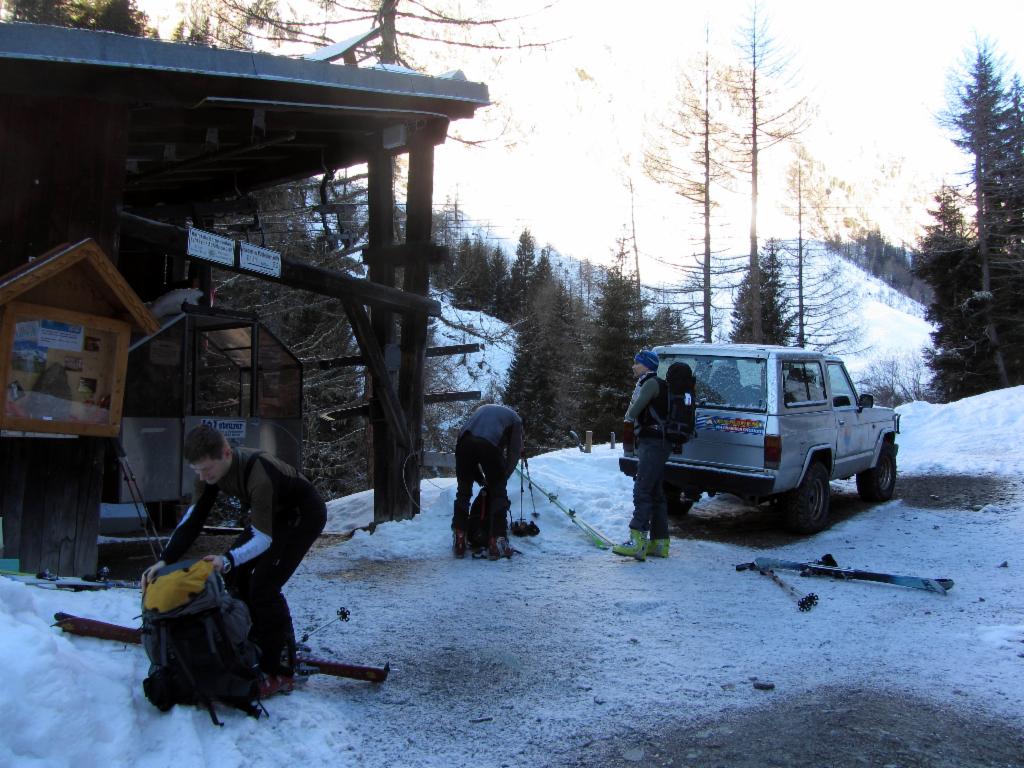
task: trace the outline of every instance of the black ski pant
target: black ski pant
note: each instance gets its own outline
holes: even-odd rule
[[[265,674],[293,674],[295,661],[295,643],[293,626],[287,601],[281,591],[326,524],[326,505],[317,495],[316,500],[310,499],[286,519],[275,522],[272,544],[262,555],[238,566],[229,573],[238,596],[249,608],[252,621],[250,638],[261,650],[260,667]]]
[[[507,536],[507,514],[510,504],[506,489],[507,479],[503,451],[485,439],[477,437],[467,432],[459,440],[455,449],[457,488],[453,516],[453,528],[465,531],[468,527],[470,506],[474,482],[483,479],[482,484],[487,487],[487,501],[490,535],[496,538]]]

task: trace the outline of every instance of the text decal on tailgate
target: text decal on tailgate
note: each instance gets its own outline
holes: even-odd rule
[[[703,416],[698,414],[696,421],[697,431],[718,431],[734,433],[757,434],[763,434],[765,430],[765,422],[758,419],[735,417]]]

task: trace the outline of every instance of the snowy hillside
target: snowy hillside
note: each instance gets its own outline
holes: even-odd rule
[[[836,323],[853,331],[851,341],[839,351],[855,379],[875,361],[908,355],[919,357],[921,350],[930,344],[931,325],[924,319],[924,307],[848,261],[829,252],[824,243],[808,241],[805,245],[808,280],[831,270],[837,271],[836,279],[849,287],[855,298],[844,314],[836,318]],[[515,330],[506,324],[481,312],[456,309],[442,294],[443,319],[434,323],[434,344],[483,343],[486,350],[445,363],[445,372],[452,389],[481,390],[485,397],[500,392],[504,387],[515,349]],[[715,340],[727,340],[735,290],[721,289],[714,293],[714,316],[719,325]],[[554,253],[552,262],[558,276],[576,292],[582,292],[579,261]]]
[[[442,305],[442,317],[432,323],[432,343],[440,346],[478,343],[484,346],[483,351],[439,360],[438,364],[444,372],[446,387],[453,391],[480,390],[485,398],[492,398],[505,387],[507,374],[513,358],[517,334],[511,326],[482,312],[455,308],[445,295],[438,297]]]
[[[673,734],[695,726],[714,736],[710,756],[691,744],[688,765],[719,765],[714,752],[744,742],[746,734],[727,725],[736,713],[765,712],[839,691],[915,696],[958,718],[992,717],[1005,731],[989,730],[971,766],[1019,765],[1024,724],[1024,598],[1019,559],[1024,545],[1024,449],[1017,437],[1024,429],[1024,386],[945,405],[904,405],[899,457],[902,483],[955,473],[984,474],[994,498],[970,507],[938,501],[923,507],[899,499],[866,507],[826,531],[767,550],[694,538],[673,538],[670,558],[640,563],[597,549],[544,495],[519,492],[518,477],[508,483],[514,514],[537,520],[541,535],[513,541],[522,554],[499,562],[451,557],[449,526],[454,490],[451,480],[424,480],[420,516],[316,548],[285,588],[299,634],[327,623],[340,605],[353,611],[350,624],[333,623],[309,639],[314,652],[361,664],[392,663],[389,680],[379,685],[322,676],[312,677],[294,693],[266,701],[271,716],[257,721],[222,707],[223,728],[214,727],[203,709],[180,706],[163,715],[144,698],[141,683],[149,665],[140,647],[64,635],[50,623],[58,610],[125,624],[138,622],[138,594],[128,590],[74,593],[45,590],[0,578],[0,720],[0,765],[24,767],[215,765],[219,768],[276,768],[281,765],[448,768],[453,766],[668,765],[658,752]],[[533,480],[611,537],[624,537],[631,506],[629,480],[617,471],[617,454],[603,446],[590,455],[567,449],[530,460]],[[800,593],[815,591],[820,604],[804,614],[769,579],[733,567],[763,554],[806,561],[828,552],[849,566],[954,579],[955,587],[946,595],[871,583],[785,577]],[[347,530],[373,507],[369,492],[331,502],[331,530]],[[898,722],[885,720],[852,734],[860,743],[878,739],[888,750],[901,750]],[[962,733],[941,719],[924,740],[939,754]],[[709,515],[728,501],[702,500],[696,510]],[[955,765],[925,756],[900,765]],[[788,765],[854,765],[850,760],[801,762]],[[611,759],[595,751],[607,739],[613,747]],[[825,698],[823,710],[854,701]],[[770,683],[772,690],[756,690],[751,682]]]

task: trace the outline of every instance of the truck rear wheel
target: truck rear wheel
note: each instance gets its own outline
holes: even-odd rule
[[[787,494],[782,504],[786,528],[796,533],[814,533],[824,529],[828,521],[830,505],[830,489],[828,471],[822,463],[815,461],[809,465],[806,473],[799,486]]]
[[[682,489],[666,481],[663,484],[663,491],[666,499],[667,513],[670,517],[681,517],[687,515],[694,503],[694,500],[682,496]]]
[[[895,453],[890,443],[883,443],[877,463],[874,467],[856,475],[856,481],[859,497],[865,501],[880,502],[889,500],[894,492],[897,470]]]

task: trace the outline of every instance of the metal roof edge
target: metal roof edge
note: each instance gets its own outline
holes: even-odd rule
[[[110,32],[100,32],[18,22],[0,22],[0,60],[43,61],[125,69],[145,69],[217,77],[268,80],[315,86],[446,100],[482,107],[490,104],[487,84],[406,72],[398,72],[375,68],[361,68],[270,54],[217,48],[136,37]]]

